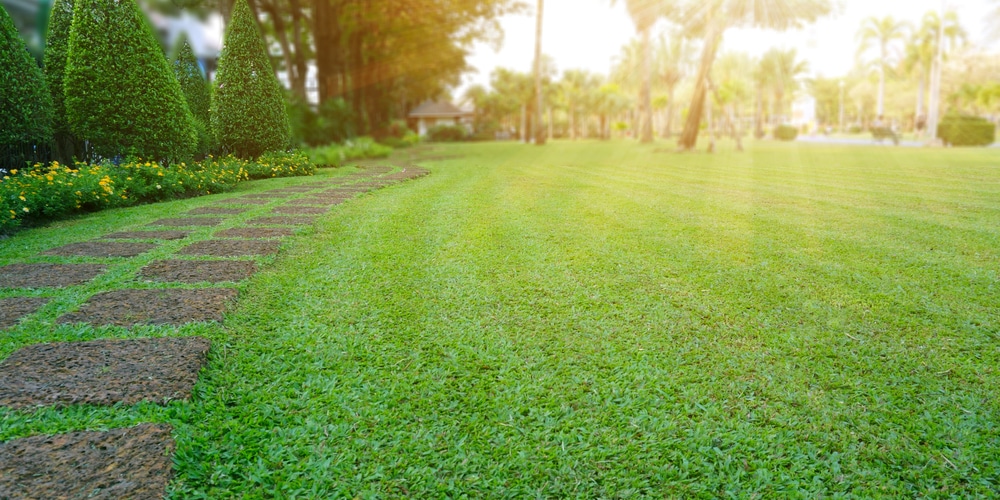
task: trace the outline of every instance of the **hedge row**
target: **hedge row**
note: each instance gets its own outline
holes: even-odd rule
[[[221,158],[208,157],[204,161],[191,163],[176,163],[166,167],[154,161],[132,161],[116,165],[110,162],[95,164],[79,162],[71,166],[53,162],[49,164],[35,164],[32,168],[12,170],[0,180],[0,215],[0,232],[6,232],[26,222],[35,223],[64,217],[73,213],[86,212],[228,191],[242,181],[266,178],[313,175],[316,169],[303,154],[275,154],[263,155],[256,163],[229,156]]]
[[[305,150],[311,162],[317,165],[327,167],[337,167],[350,160],[377,158],[384,158],[390,155],[393,151],[392,147],[379,144],[373,139],[369,137],[359,137],[345,142],[341,145],[334,144]]]

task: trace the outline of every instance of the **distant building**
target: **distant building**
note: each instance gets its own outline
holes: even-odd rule
[[[474,115],[473,111],[462,109],[448,101],[426,101],[409,113],[408,120],[411,128],[416,128],[419,135],[425,136],[430,128],[437,126],[445,126],[462,125],[471,132]]]

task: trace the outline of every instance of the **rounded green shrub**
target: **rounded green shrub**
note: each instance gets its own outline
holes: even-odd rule
[[[26,46],[5,9],[0,6],[0,156],[0,166],[7,168],[21,168],[24,162],[36,160],[41,156],[47,155],[52,137],[52,104],[42,73],[35,60],[27,51]]]
[[[255,158],[266,152],[282,150],[290,146],[290,127],[280,84],[275,76],[269,60],[264,42],[245,0],[238,0],[234,5],[231,18],[226,31],[215,82],[211,118],[212,126],[221,149],[242,158]]]
[[[64,81],[68,50],[69,39],[73,16],[73,0],[55,0],[51,9],[43,61],[43,70],[53,106],[53,131],[57,155],[62,162],[71,162],[75,152],[75,141],[70,130],[64,100]]]
[[[468,131],[465,127],[458,125],[438,125],[427,130],[427,137],[430,142],[455,142],[467,140],[469,135]]]
[[[955,146],[987,146],[995,142],[996,126],[985,118],[974,116],[952,115],[946,115],[939,124],[937,135],[946,145]]]
[[[774,129],[773,134],[774,138],[783,141],[793,141],[797,138],[798,134],[798,130],[796,127],[787,125],[780,125]]]
[[[195,121],[195,132],[198,140],[196,150],[199,154],[208,154],[213,146],[212,135],[210,131],[210,88],[203,74],[186,35],[182,34],[179,38],[174,48],[173,71],[180,85],[186,103]]]
[[[174,161],[190,158],[195,148],[196,138],[194,121],[183,97],[180,86],[149,26],[134,0],[76,0],[70,36],[64,84],[65,103],[70,129],[78,139],[90,142],[92,154],[101,157],[135,156],[151,159]]]

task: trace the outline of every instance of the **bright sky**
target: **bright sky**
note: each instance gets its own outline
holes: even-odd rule
[[[785,48],[796,47],[801,57],[808,61],[813,73],[828,76],[842,76],[852,67],[857,46],[855,35],[862,21],[871,16],[883,17],[889,15],[917,24],[926,12],[940,8],[942,0],[840,0],[841,5],[836,13],[802,30],[782,33],[752,30],[727,31],[723,50],[741,50],[757,56],[774,46]],[[634,26],[628,16],[622,0],[612,7],[609,0],[545,0],[543,36],[543,52],[553,57],[559,71],[578,68],[606,74],[621,47],[635,36]],[[532,70],[535,24],[533,10],[531,15],[508,16],[500,20],[505,32],[504,46],[498,53],[486,45],[477,45],[469,61],[479,72],[467,74],[456,96],[460,96],[466,87],[475,83],[487,85],[490,73],[497,67],[506,67],[525,72]],[[982,41],[987,13],[991,11],[990,0],[945,0],[958,12],[962,24],[970,34],[971,41]],[[534,5],[535,0],[526,0]]]

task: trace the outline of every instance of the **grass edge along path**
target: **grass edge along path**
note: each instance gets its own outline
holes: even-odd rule
[[[58,448],[53,449],[49,451],[49,455],[42,454],[42,457],[49,456],[49,459],[41,458],[41,463],[38,455],[32,455],[17,451],[19,444],[23,439],[26,442],[32,438],[21,438],[8,441],[1,444],[3,450],[11,450],[14,454],[7,457],[14,462],[0,465],[5,472],[6,479],[0,483],[0,494],[6,496],[15,491],[32,495],[37,494],[45,494],[46,495],[54,493],[51,489],[54,485],[60,485],[70,491],[76,491],[81,493],[102,491],[100,490],[105,488],[107,493],[111,493],[116,491],[120,494],[128,494],[136,485],[124,486],[129,484],[128,480],[121,482],[121,478],[117,480],[113,477],[104,477],[99,474],[95,476],[91,474],[86,475],[82,477],[74,477],[81,469],[74,466],[68,469],[64,469],[65,466],[70,465],[72,460],[78,460],[79,458],[74,459],[70,458],[57,458],[61,452],[60,450],[67,450],[66,445],[62,445]],[[114,460],[122,459],[132,460],[122,455],[103,456],[95,459],[95,455],[89,455],[89,459],[108,460],[112,462],[105,464],[89,464],[94,467],[105,468],[106,471],[122,471],[112,474],[118,474],[122,473],[131,474],[135,472],[135,469],[145,467],[140,463],[134,463],[130,462],[127,473],[123,467],[124,463],[115,463]],[[41,356],[59,349],[67,355],[72,356],[73,347],[77,345],[86,345],[86,343],[82,344],[71,343],[60,343],[52,345],[51,348],[41,345],[34,345],[33,347]],[[163,483],[164,487],[169,478],[170,472],[169,468],[163,471],[161,466],[152,466],[154,471],[160,468],[159,472],[151,472],[152,480]],[[66,435],[53,435],[47,440],[68,440],[73,443],[73,436],[78,436],[82,439],[89,439],[82,436],[91,436],[88,434],[73,433]],[[374,177],[381,173],[387,173],[391,168],[381,168],[377,167],[368,169],[370,173],[362,174],[362,177]],[[17,378],[26,372],[15,369],[13,373],[8,373],[5,375],[13,378],[9,386],[19,385]],[[129,436],[129,431],[122,429],[112,430],[106,433],[109,437],[119,435],[123,438]],[[102,378],[86,378],[94,375],[89,373],[82,374],[84,378],[80,381],[86,384],[95,383],[101,383]],[[117,343],[105,344],[109,349],[113,346],[120,346],[126,349],[131,345],[129,340],[122,340]],[[210,211],[217,214],[222,212],[222,215],[236,215],[242,212],[234,210],[228,212],[224,210],[215,209]],[[83,390],[82,396],[85,400],[88,396],[86,389],[82,387],[67,386],[67,390]],[[204,226],[198,221],[210,219],[209,218],[193,218],[191,224],[186,224],[187,226]],[[89,246],[82,244],[84,251],[92,251],[92,247],[102,245],[108,245],[99,241]],[[164,446],[167,451],[172,450],[174,446],[172,440]],[[390,174],[386,179],[400,180],[400,177],[394,174]],[[382,187],[391,183],[391,182],[383,184],[378,183],[369,187],[373,188]],[[81,244],[71,245],[67,248],[77,251]],[[152,250],[156,246],[150,245],[143,247],[143,251]],[[69,366],[73,366],[78,362],[67,359],[61,363],[70,362]],[[114,442],[105,444],[101,446],[115,447],[117,446]],[[38,490],[34,491],[31,485],[37,483]],[[82,314],[81,318],[86,317],[86,313],[84,308],[80,314]],[[121,304],[127,309],[132,306],[128,303]],[[67,256],[75,255],[64,250],[63,253]],[[23,271],[23,267],[18,267],[14,266],[16,271]],[[109,393],[102,393],[104,397],[114,396]],[[133,257],[139,254],[135,254],[123,255],[125,257]],[[10,356],[3,362],[5,363],[14,359]],[[229,241],[236,242],[241,240],[217,240],[223,242]],[[121,446],[128,446],[128,443],[122,441]],[[84,481],[84,484],[76,484],[75,481]],[[137,395],[133,393],[130,397],[134,399]],[[155,359],[148,361],[155,365]],[[150,490],[144,490],[146,494],[150,494]],[[302,189],[301,192],[307,192],[309,189]],[[99,293],[93,296],[98,297],[103,294]],[[45,390],[45,385],[38,387]],[[48,254],[59,255],[49,251]],[[218,223],[214,223],[207,226],[214,226]],[[54,460],[50,463],[46,463],[47,460]],[[144,303],[139,305],[148,306],[148,304]],[[407,175],[407,178],[412,178],[412,175]],[[30,384],[28,390],[33,390]],[[40,480],[39,477],[44,477],[44,480]],[[143,489],[143,484],[138,486]],[[13,283],[18,286],[21,283]],[[195,293],[199,290],[191,290]],[[111,312],[117,314],[117,310]],[[194,369],[200,370],[200,366]],[[354,180],[361,180],[359,177]],[[363,182],[358,185],[365,185]],[[76,446],[74,443],[69,446]],[[320,188],[318,184],[315,188]],[[254,240],[247,240],[246,241],[251,242]],[[144,476],[148,480],[151,478]],[[151,489],[155,491],[155,486]],[[102,266],[101,271],[105,270]],[[18,352],[27,352],[27,350]],[[162,474],[166,474],[165,478]],[[13,479],[13,483],[9,482]],[[122,290],[126,292],[129,290]],[[5,370],[9,372],[12,370]]]

